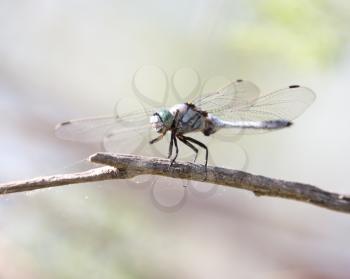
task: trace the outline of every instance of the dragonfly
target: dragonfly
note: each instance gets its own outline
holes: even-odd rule
[[[120,147],[130,144],[135,135],[139,138],[147,139],[149,145],[153,145],[163,139],[166,134],[170,133],[170,140],[168,146],[168,158],[171,166],[175,163],[179,153],[179,141],[190,148],[194,153],[194,163],[201,147],[205,152],[205,171],[207,168],[209,151],[207,145],[188,134],[201,132],[205,136],[214,137],[222,132],[231,135],[268,132],[292,126],[292,121],[306,110],[315,99],[315,93],[307,87],[296,85],[292,85],[265,95],[260,96],[260,89],[252,82],[239,79],[228,84],[222,88],[214,92],[199,96],[190,102],[181,103],[168,108],[162,108],[146,109],[124,114],[118,114],[111,116],[93,117],[62,122],[56,126],[56,135],[62,139],[87,142],[102,141],[109,147],[111,142]],[[152,137],[153,133],[158,134]],[[144,147],[144,143],[139,146]],[[175,155],[173,151],[175,146]]]

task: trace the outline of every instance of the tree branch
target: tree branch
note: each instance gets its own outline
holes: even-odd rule
[[[107,166],[93,169],[83,172],[74,173],[70,174],[63,174],[48,176],[40,177],[32,179],[1,184],[0,185],[0,195],[8,194],[11,193],[29,191],[51,187],[60,186],[79,183],[91,182],[115,179],[124,178],[122,173],[117,169],[113,167]]]
[[[187,179],[197,181],[202,181],[251,191],[258,196],[267,196],[278,197],[301,201],[313,204],[321,207],[346,213],[350,213],[350,196],[329,192],[308,184],[292,182],[255,175],[241,171],[218,167],[208,166],[207,171],[207,177],[205,174],[205,169],[203,165],[185,162],[176,162],[173,166],[169,167],[169,160],[157,158],[120,154],[102,153],[97,153],[89,157],[91,162],[107,165],[110,167],[103,167],[79,173],[58,175],[36,178],[31,180],[0,184],[0,194],[26,191],[50,187],[71,184],[116,179],[127,179],[139,175],[158,175],[182,179]]]

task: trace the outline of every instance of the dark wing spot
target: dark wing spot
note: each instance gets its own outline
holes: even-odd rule
[[[290,85],[289,88],[299,88],[301,86],[297,85]]]
[[[240,79],[237,79],[236,82],[242,82],[244,80]]]
[[[59,126],[63,126],[68,125],[72,123],[71,121],[65,121],[67,122],[63,122],[59,124]]]

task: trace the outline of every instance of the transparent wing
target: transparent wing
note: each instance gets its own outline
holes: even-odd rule
[[[259,89],[256,85],[251,82],[242,80],[237,80],[230,83],[216,92],[209,94],[205,96],[200,96],[192,102],[197,106],[203,110],[204,110],[213,114],[217,114],[218,111],[227,110],[240,106],[249,106],[253,104],[257,99],[260,93]]]
[[[80,119],[64,122],[56,126],[55,134],[60,138],[68,140],[83,142],[87,143],[91,142],[101,143],[103,148],[108,151],[148,155],[164,155],[167,148],[168,140],[166,139],[150,146],[149,141],[159,135],[153,132],[149,123],[149,116],[153,114],[153,110],[130,113],[119,116],[107,116],[101,117]]]
[[[215,108],[215,112],[214,114],[224,120],[231,121],[254,121],[277,120],[288,120],[290,121],[296,118],[300,115],[312,104],[315,99],[315,94],[310,88],[293,85],[288,87],[257,98],[249,101],[234,100],[228,105]],[[242,129],[223,129],[213,136],[215,137],[230,136],[239,134],[255,134],[268,132],[274,130]]]
[[[248,120],[252,121],[273,120],[277,120],[281,119],[286,120],[292,120],[294,119],[304,112],[315,99],[315,94],[311,89],[304,87],[294,85],[287,88],[282,89],[258,98],[249,103],[236,102],[232,107],[228,106],[216,109],[216,115],[226,120]]]
[[[140,111],[140,112],[131,113],[120,116],[106,116],[73,120],[61,123],[56,126],[55,131],[56,136],[63,139],[68,140],[84,142],[101,142],[106,135],[111,129],[120,131],[126,134],[130,131],[134,130],[140,127],[146,126],[149,122],[149,115],[153,114],[151,112]]]

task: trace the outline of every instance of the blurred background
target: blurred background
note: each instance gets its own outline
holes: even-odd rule
[[[317,96],[315,103],[297,120],[292,128],[273,133],[236,138],[233,142],[210,142],[212,164],[241,169],[257,174],[313,184],[330,191],[348,193],[348,160],[350,153],[349,103],[350,47],[349,43],[350,3],[344,0],[288,0],[120,1],[116,0],[94,1],[41,0],[36,1],[0,0],[0,57],[1,163],[0,182],[68,172],[81,167],[81,160],[101,149],[101,145],[62,141],[54,136],[54,128],[57,123],[74,118],[113,114],[117,100],[123,98],[126,113],[143,103],[145,96],[156,102],[163,99],[167,82],[173,86],[165,103],[170,104],[195,92],[198,80],[210,90],[220,87],[232,79],[242,78],[256,83],[264,94],[292,84],[300,84],[313,89]],[[83,184],[9,195],[0,197],[0,278],[350,278],[350,252],[347,247],[350,224],[348,216],[299,202],[265,197],[257,198],[250,192],[198,183],[183,187],[184,182],[166,179],[154,181],[145,178],[133,181],[118,181]],[[135,96],[135,82],[140,94]]]

